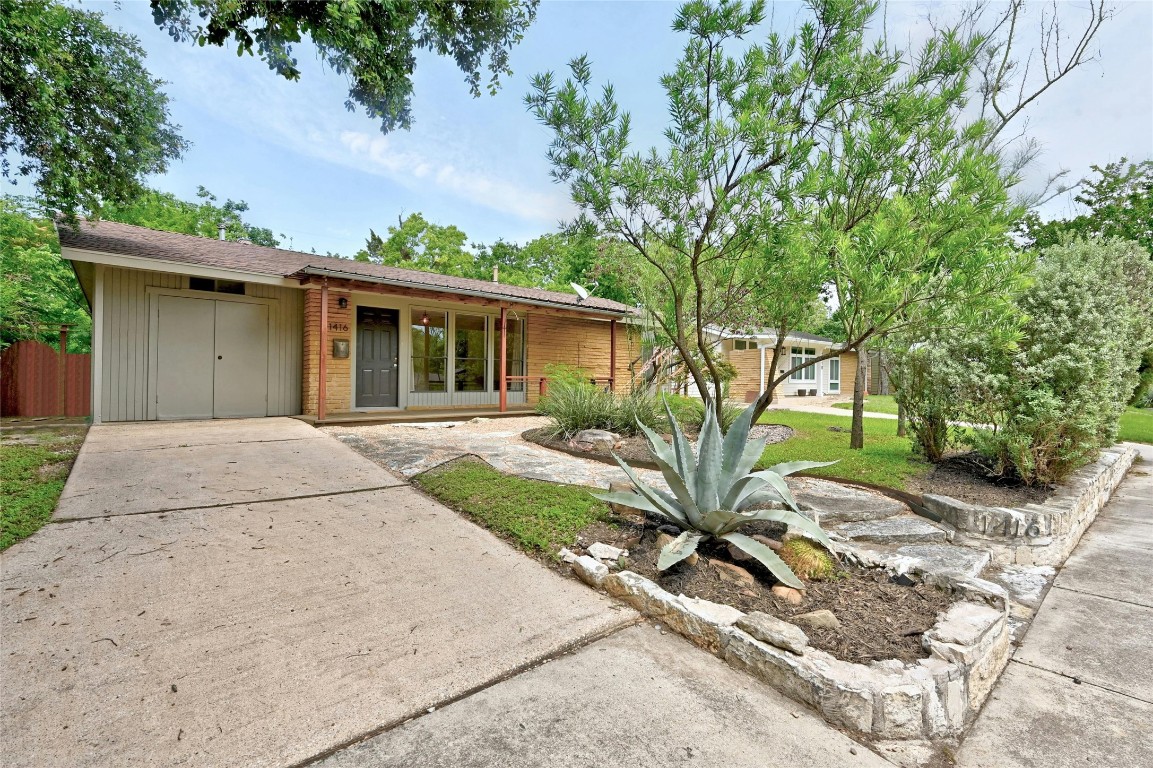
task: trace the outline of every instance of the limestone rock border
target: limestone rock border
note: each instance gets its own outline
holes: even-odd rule
[[[988,549],[997,563],[1033,566],[1060,566],[1073,550],[1082,535],[1112,495],[1137,456],[1137,451],[1132,447],[1116,446],[1103,451],[1097,461],[1075,472],[1056,494],[1042,504],[1029,504],[1016,508],[973,505],[942,495],[924,494],[923,501],[925,508],[938,515],[956,530],[953,542]]]
[[[585,555],[571,564],[578,578],[618,598],[731,664],[757,677],[793,699],[813,707],[830,723],[879,740],[909,740],[959,736],[976,716],[1010,657],[1007,593],[998,586],[975,578],[955,581],[951,587],[962,599],[941,615],[922,640],[931,656],[911,665],[893,659],[867,665],[842,661],[821,650],[788,643],[788,649],[763,642],[736,626],[746,614],[729,606],[669,593],[650,580],[632,571],[610,572],[606,566]]]

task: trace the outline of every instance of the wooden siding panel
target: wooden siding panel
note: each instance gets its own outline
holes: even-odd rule
[[[116,268],[107,268],[104,278],[104,326],[101,399],[102,419],[106,421],[144,420],[148,418],[150,316],[148,288],[186,289],[189,282],[185,275]],[[270,308],[270,337],[269,415],[295,415],[300,413],[300,371],[302,292],[293,288],[247,283],[247,295],[277,300]]]

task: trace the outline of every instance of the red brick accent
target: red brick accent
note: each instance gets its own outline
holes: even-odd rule
[[[332,341],[336,339],[351,340],[355,329],[355,316],[350,294],[330,289],[328,313],[328,348],[323,351],[327,356],[326,409],[328,413],[346,412],[351,410],[352,398],[351,373],[351,358],[339,359],[332,358]],[[306,291],[304,304],[302,405],[304,414],[316,416],[318,409],[319,362],[321,290],[319,286],[310,286]],[[341,297],[349,300],[348,306],[343,309],[338,306]]]

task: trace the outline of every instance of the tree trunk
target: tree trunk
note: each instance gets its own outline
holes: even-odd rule
[[[864,397],[867,385],[866,366],[867,356],[863,345],[857,348],[858,358],[854,389],[850,449],[863,449],[863,441]]]
[[[904,407],[900,400],[897,400],[897,436],[901,437],[905,437],[907,432],[906,420]]]

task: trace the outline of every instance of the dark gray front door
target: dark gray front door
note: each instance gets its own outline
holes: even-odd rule
[[[356,354],[357,388],[356,407],[394,407],[398,405],[398,346],[399,332],[397,311],[363,306],[357,309],[357,343]]]

